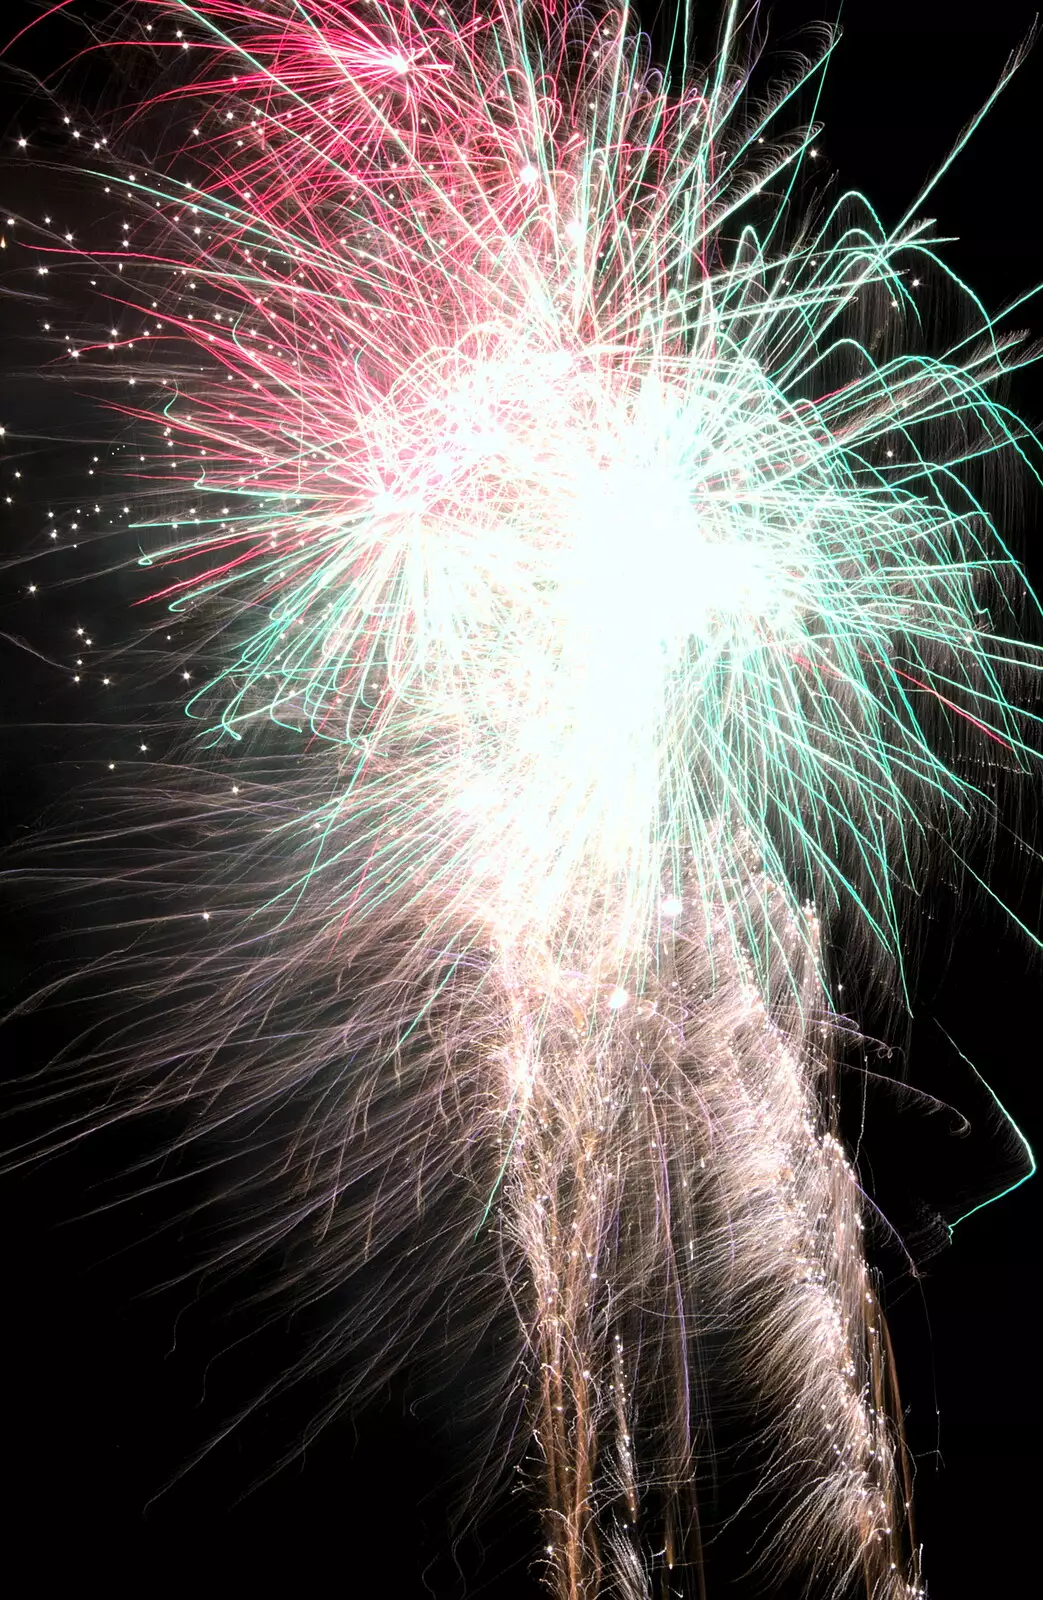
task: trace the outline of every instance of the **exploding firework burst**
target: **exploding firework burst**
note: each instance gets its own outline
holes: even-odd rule
[[[142,322],[160,400],[124,409],[161,438],[148,472],[158,512],[140,527],[160,603],[201,620],[221,665],[188,704],[213,741],[263,749],[273,723],[298,736],[296,753],[257,787],[250,845],[214,801],[228,914],[213,953],[156,981],[179,993],[175,1046],[123,1071],[128,1105],[202,1094],[214,1120],[252,1128],[282,1104],[302,1107],[291,1160],[293,1215],[260,1223],[245,1251],[326,1217],[317,1276],[334,1283],[442,1200],[466,1162],[469,1194],[439,1225],[447,1259],[465,1271],[475,1235],[495,1234],[520,1329],[519,1361],[542,1483],[546,1584],[561,1599],[647,1596],[700,1580],[700,1503],[716,1410],[743,1422],[763,1485],[757,1550],[766,1572],[797,1571],[810,1593],[920,1594],[887,1340],[863,1246],[862,1192],[838,1134],[833,1078],[840,1046],[819,920],[844,915],[902,983],[902,900],[926,852],[986,802],[958,764],[966,740],[1027,761],[1027,720],[1008,699],[1013,661],[1034,665],[996,626],[1025,585],[979,490],[980,464],[1002,450],[1026,462],[1026,434],[994,386],[1024,358],[960,286],[969,332],[939,353],[918,333],[916,274],[952,278],[915,212],[887,231],[861,196],[796,204],[811,133],[779,134],[779,121],[822,70],[818,61],[767,106],[749,92],[753,62],[732,7],[710,68],[694,68],[679,30],[673,81],[656,72],[629,15],[497,2],[484,11],[415,4],[156,2],[146,32],[179,61],[137,118],[177,129],[189,180],[149,163],[118,174],[142,221],[108,263]],[[315,971],[336,976],[335,1021],[303,1018],[299,990]]]

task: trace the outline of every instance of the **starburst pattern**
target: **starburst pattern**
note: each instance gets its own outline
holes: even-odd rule
[[[907,1492],[882,1319],[862,1246],[862,1196],[835,1122],[833,1013],[818,918],[840,909],[901,975],[901,896],[925,851],[984,801],[958,764],[961,739],[1028,760],[1027,718],[1008,698],[1012,660],[1035,664],[999,627],[1025,585],[980,492],[980,464],[1002,450],[1026,462],[1026,434],[994,386],[1025,357],[948,274],[928,226],[910,215],[889,232],[860,195],[797,204],[813,134],[777,130],[823,65],[816,61],[768,104],[757,104],[735,6],[709,68],[656,72],[629,14],[495,2],[482,12],[436,4],[161,3],[149,39],[190,60],[139,113],[143,129],[161,115],[192,178],[149,165],[120,177],[142,217],[109,264],[142,316],[163,399],[129,410],[193,465],[148,470],[189,507],[141,527],[162,602],[204,618],[223,665],[188,703],[214,739],[258,745],[272,722],[299,732],[302,773],[248,868],[265,931],[229,937],[193,977],[180,1028],[188,1072],[148,1097],[204,1088],[223,1118],[300,1096],[305,1207],[341,1217],[326,1271],[348,1273],[377,1233],[393,1240],[414,1195],[430,1208],[459,1151],[490,1151],[494,1163],[452,1250],[496,1219],[528,1363],[531,1421],[543,1463],[547,1582],[560,1600],[659,1593],[660,1574],[699,1570],[701,1485],[716,1405],[745,1416],[768,1496],[759,1558],[839,1597],[859,1578],[875,1600],[921,1593],[905,1525]],[[300,1030],[252,1068],[246,1043],[314,968],[334,961],[369,976],[335,1029]],[[919,275],[947,280],[962,297],[968,332],[940,353],[919,332]],[[346,1198],[359,1174],[404,1158],[410,1172],[361,1206]]]

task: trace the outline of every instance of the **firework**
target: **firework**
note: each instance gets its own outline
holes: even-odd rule
[[[214,800],[229,914],[213,954],[180,969],[176,1072],[147,1053],[129,1100],[204,1096],[214,1121],[255,1128],[274,1105],[300,1105],[291,1220],[261,1221],[247,1251],[317,1215],[331,1221],[319,1279],[336,1282],[440,1199],[466,1160],[469,1196],[439,1222],[446,1256],[465,1272],[475,1236],[495,1235],[519,1324],[529,1417],[541,1464],[546,1582],[559,1598],[647,1596],[700,1566],[700,1499],[717,1410],[743,1421],[764,1487],[756,1550],[767,1571],[797,1570],[810,1591],[912,1597],[920,1592],[886,1337],[863,1247],[861,1189],[838,1135],[833,1087],[838,1030],[819,920],[845,915],[902,986],[902,899],[929,848],[985,800],[960,772],[961,741],[1028,760],[1026,723],[1007,698],[1015,647],[995,627],[1024,584],[977,488],[979,464],[1002,449],[1025,460],[1025,434],[994,388],[1024,358],[961,288],[969,333],[940,353],[918,334],[917,274],[948,277],[927,225],[910,215],[888,232],[861,196],[797,206],[811,133],[779,134],[779,119],[816,80],[817,61],[766,108],[749,92],[754,63],[731,8],[710,67],[692,66],[679,28],[673,81],[657,73],[626,9],[593,13],[497,0],[485,11],[395,3],[162,4],[144,8],[149,45],[176,57],[167,82],[136,115],[175,130],[186,178],[146,163],[116,175],[142,212],[110,264],[141,321],[161,398],[127,410],[159,438],[148,472],[158,512],[140,526],[159,602],[199,620],[221,665],[187,706],[213,741],[264,750],[274,724],[300,738],[258,796],[247,848]],[[317,970],[345,995],[336,1022],[308,1024],[298,991]]]

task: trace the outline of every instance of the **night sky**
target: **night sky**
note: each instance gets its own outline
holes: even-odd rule
[[[16,1594],[46,1593],[77,1581],[114,1593],[162,1592],[173,1586],[322,1589],[351,1595],[537,1597],[526,1563],[539,1531],[523,1497],[506,1493],[475,1532],[460,1513],[482,1391],[496,1352],[481,1342],[431,1396],[409,1372],[354,1416],[342,1415],[312,1440],[308,1424],[337,1400],[338,1373],[311,1377],[220,1438],[230,1419],[302,1355],[315,1328],[306,1316],[281,1315],[263,1332],[241,1301],[265,1284],[200,1279],[208,1186],[172,1161],[143,1179],[124,1176],[179,1131],[144,1118],[5,1175],[6,1563]],[[917,1476],[917,1518],[930,1594],[940,1600],[1018,1593],[1037,1556],[1041,1363],[1035,1303],[1043,1187],[1032,1182],[961,1222],[948,1245],[945,1226],[1016,1177],[1016,1150],[988,1093],[949,1041],[971,1060],[1035,1147],[1043,1143],[1039,1101],[1041,958],[1000,910],[941,883],[931,892],[915,989],[916,1021],[888,1068],[955,1109],[936,1111],[877,1087],[868,1098],[862,1172],[903,1245],[878,1230],[877,1247]],[[105,571],[133,550],[69,532],[81,505],[84,530],[117,519],[132,436],[58,355],[49,331],[95,315],[80,274],[32,281],[31,225],[47,215],[81,235],[108,226],[92,186],[72,172],[68,136],[29,78],[51,78],[84,41],[71,21],[54,18],[10,53],[0,123],[0,227],[13,215],[0,265],[4,376],[0,408],[5,567],[0,568],[0,670],[6,750],[0,810],[10,883],[0,935],[0,984],[13,1001],[99,951],[90,929],[104,898],[95,890],[46,895],[24,875],[41,827],[87,827],[87,794],[109,766],[160,758],[188,647],[174,635],[168,661],[136,667],[134,603],[147,592],[137,571]],[[822,104],[822,181],[868,193],[885,222],[896,220],[980,104],[1033,21],[1033,0],[955,6],[943,0],[849,0]],[[926,208],[955,240],[944,256],[992,311],[1042,278],[1043,45],[1038,46]],[[5,1129],[14,1148],[60,1123],[63,1108],[29,1103],[47,1093],[46,1063],[101,1013],[84,1005],[42,1010],[0,1032],[5,1072],[20,1082]],[[1002,836],[970,857],[1022,921],[1043,930],[1043,866]],[[1039,504],[1026,492],[1008,534],[1043,593]],[[80,64],[60,99],[87,124],[92,95],[106,96],[105,68]],[[769,8],[774,47],[787,49],[800,25],[831,13],[802,0]],[[1043,418],[1043,368],[1022,376],[1014,401],[1032,423]],[[1043,778],[1017,790],[1021,834],[1033,839]],[[0,36],[44,9],[9,0],[0,9]],[[1015,321],[1043,338],[1043,296]],[[73,4],[80,17],[104,17],[105,4]],[[63,528],[61,553],[46,547],[52,522]],[[713,1595],[755,1593],[741,1581]]]

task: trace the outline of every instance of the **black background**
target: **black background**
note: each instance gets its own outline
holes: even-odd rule
[[[111,1131],[3,1180],[7,1560],[17,1593],[45,1592],[77,1577],[110,1593],[153,1592],[197,1581],[204,1589],[328,1585],[348,1593],[536,1595],[525,1557],[539,1533],[518,1496],[455,1545],[448,1531],[474,1371],[462,1371],[434,1402],[403,1381],[351,1419],[337,1420],[265,1483],[256,1484],[331,1397],[330,1379],[302,1384],[287,1401],[268,1404],[169,1489],[165,1486],[234,1408],[298,1353],[304,1333],[290,1317],[242,1350],[230,1344],[227,1295],[191,1276],[198,1240],[162,1190],[113,1206],[113,1178],[156,1144],[159,1132],[141,1124]],[[921,1257],[918,1281],[903,1272],[899,1252],[880,1250],[917,1474],[917,1498],[930,1592],[939,1599],[1018,1593],[1036,1552],[1040,1394],[1036,1294],[1041,1211],[1040,1184],[1029,1184],[959,1224],[949,1247],[932,1251],[931,1213],[953,1218],[1011,1177],[1012,1150],[988,1096],[948,1045],[939,1025],[973,1061],[1030,1139],[1038,1135],[1040,962],[1025,939],[988,903],[960,907],[941,889],[925,940],[907,1068],[912,1081],[948,1099],[971,1119],[971,1133],[955,1137],[956,1117],[884,1116],[866,1148],[875,1192]],[[3,263],[5,479],[9,566],[3,574],[4,828],[16,855],[49,806],[72,803],[97,757],[130,751],[149,708],[129,690],[113,709],[74,694],[67,671],[79,618],[119,635],[128,579],[89,577],[94,556],[87,544],[44,597],[26,596],[43,515],[80,494],[92,437],[111,442],[113,430],[85,389],[45,377],[44,305],[26,302],[14,244]],[[850,0],[822,105],[821,159],[836,183],[868,192],[885,220],[894,222],[984,98],[1033,20],[1032,5],[1010,0],[959,8],[940,0]],[[1040,219],[1043,160],[1043,48],[1037,48],[926,208],[956,240],[945,257],[993,310],[1043,277]],[[58,149],[42,105],[13,74],[0,127],[0,204],[28,218],[49,208],[79,224],[84,194],[51,167],[26,168],[15,152],[19,135]],[[66,933],[76,948],[77,900],[43,905],[13,879],[2,944],[5,988],[15,996],[52,971]],[[1031,927],[1043,927],[1043,867],[1001,843],[991,870],[996,889]],[[16,1077],[43,1065],[80,1019],[47,1013],[6,1030],[5,1061]],[[60,18],[14,48],[10,65],[46,76],[65,61],[79,38]],[[776,45],[829,10],[794,0],[767,13]],[[1018,534],[1030,571],[1043,578],[1038,516],[1028,502]],[[1027,373],[1015,398],[1031,421],[1043,416],[1043,376]],[[1029,304],[1018,324],[1043,335],[1043,305]],[[0,30],[14,32],[22,9],[8,0]],[[25,651],[18,639],[60,662],[60,669]]]

